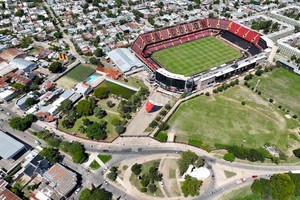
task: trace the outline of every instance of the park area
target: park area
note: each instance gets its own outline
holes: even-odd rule
[[[224,64],[231,61],[236,59],[242,57],[242,55],[240,51],[221,40],[215,37],[207,37],[195,41],[189,42],[173,47],[158,51],[153,54],[153,58],[163,65],[164,68],[173,73],[180,74],[188,76],[210,69],[219,65]]]
[[[216,94],[212,96],[200,96],[181,104],[177,110],[172,116],[169,121],[170,127],[170,131],[176,135],[176,141],[181,142],[188,143],[192,145],[201,147],[205,144],[213,147],[216,143],[220,144],[244,146],[250,148],[257,148],[267,143],[275,145],[282,150],[286,150],[289,136],[295,134],[292,130],[299,126],[299,122],[293,119],[289,119],[285,117],[283,112],[247,87],[239,85],[228,89],[225,92]],[[273,85],[270,90],[277,88]],[[245,105],[241,105],[243,101]]]
[[[257,90],[261,91],[261,95],[266,98],[271,98],[275,101],[278,106],[280,105],[287,110],[291,111],[299,117],[300,117],[300,80],[300,76],[284,68],[280,67],[273,70],[272,72],[264,74],[249,81],[252,87],[255,87],[259,79],[258,87],[257,85]]]
[[[77,84],[77,83],[82,81],[84,80],[90,75],[95,72],[96,66],[92,65],[82,64],[80,64],[68,72],[62,77],[55,82],[59,85],[58,86],[65,88],[70,88]]]

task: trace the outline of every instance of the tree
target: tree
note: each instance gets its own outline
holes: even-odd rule
[[[86,189],[83,190],[80,195],[79,200],[95,200],[99,199],[104,200],[112,200],[112,193],[106,190],[101,188],[97,188],[92,190],[90,190],[86,188]]]
[[[22,47],[20,48],[28,48],[32,42],[32,39],[29,37],[25,37],[23,38],[22,38],[20,46]]]
[[[182,184],[181,189],[185,197],[189,196],[189,195],[193,197],[199,195],[199,190],[202,183],[202,181],[198,180],[197,179],[192,177],[188,175],[186,175],[185,180]]]
[[[197,156],[195,153],[188,150],[188,151],[183,152],[181,155],[180,159],[178,161],[178,165],[180,173],[182,176],[185,173],[188,168],[190,164],[194,164],[195,160],[196,162]]]
[[[260,76],[262,75],[263,71],[264,70],[258,69],[255,73],[255,75]]]
[[[31,97],[27,98],[25,101],[25,105],[26,103],[27,107],[29,107],[37,103],[36,99],[35,99]]]
[[[45,147],[45,149],[44,147],[40,153],[40,155],[46,158],[49,162],[53,164],[57,162],[58,162],[59,158],[59,154],[58,150],[51,147]]]
[[[252,162],[259,161],[264,162],[265,158],[263,154],[258,150],[254,149],[250,149],[248,154],[247,159]]]
[[[272,176],[270,184],[271,189],[272,193],[272,197],[276,200],[289,200],[290,198],[293,194],[295,190],[295,185],[288,174],[276,174]]]
[[[106,129],[107,122],[103,121],[99,122],[101,123],[96,122],[89,126],[88,127],[86,131],[87,133],[87,137],[94,140],[102,140],[106,139],[107,136]]]
[[[226,153],[223,157],[224,160],[232,162],[236,159],[235,158],[234,154],[230,153]]]
[[[9,126],[10,124],[11,128],[21,131],[24,131],[30,127],[32,123],[33,122],[37,119],[36,118],[34,115],[30,114],[27,115],[23,118],[19,117],[13,118],[9,121]]]
[[[58,39],[63,38],[63,33],[62,33],[58,31],[54,33],[54,37]]]
[[[58,108],[59,110],[60,111],[64,114],[68,113],[71,109],[72,107],[72,101],[69,99],[65,99],[60,105]]]
[[[109,97],[109,90],[105,87],[99,87],[95,89],[94,94],[95,97],[101,99],[105,99]]]
[[[62,69],[62,64],[59,62],[52,62],[49,67],[48,69],[53,73],[57,73],[61,71]]]
[[[96,103],[92,100],[85,99],[80,101],[79,101],[77,105],[76,106],[76,112],[81,116],[89,116],[93,114],[93,111],[96,105],[95,105]]]
[[[119,134],[121,134],[125,132],[126,130],[126,129],[123,125],[119,125],[115,127],[116,132]]]
[[[103,55],[103,50],[101,48],[97,48],[94,53],[96,57],[102,57]]]
[[[198,168],[204,166],[205,163],[203,158],[202,157],[198,157],[194,164],[196,168],[197,167]]]
[[[157,188],[155,184],[149,184],[148,187],[148,192],[149,190],[152,194],[153,193],[157,191]]]
[[[141,173],[141,169],[142,165],[140,164],[135,163],[131,168],[131,170],[135,175],[139,175]]]
[[[150,182],[150,178],[148,174],[143,174],[141,178],[141,181],[140,182],[143,187],[147,187],[148,186]]]
[[[93,113],[94,111],[94,115],[99,119],[101,119],[107,115],[107,112],[103,109],[102,109],[99,107],[95,107]]]
[[[90,61],[91,64],[95,65],[102,66],[102,63],[100,62],[101,61],[94,57],[91,57],[89,61]]]
[[[24,11],[22,9],[18,10],[15,14],[15,16],[22,17],[24,15]]]
[[[110,168],[110,172],[107,176],[110,180],[115,181],[118,175],[117,171],[118,173],[118,168],[115,166],[114,166]]]

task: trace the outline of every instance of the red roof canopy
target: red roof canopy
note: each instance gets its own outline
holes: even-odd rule
[[[148,113],[151,112],[151,111],[154,107],[155,105],[150,101],[149,100],[146,104],[146,110]]]

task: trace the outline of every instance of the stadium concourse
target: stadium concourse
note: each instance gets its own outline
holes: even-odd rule
[[[150,73],[155,77],[155,81],[164,89],[174,92],[185,92],[197,89],[197,85],[202,89],[258,66],[270,59],[269,54],[274,45],[272,41],[259,33],[235,22],[223,19],[212,19],[206,18],[157,30],[139,35],[131,47],[139,59],[141,59],[148,67]],[[177,63],[173,64],[174,68],[171,66],[165,66],[160,61],[156,59],[154,54],[162,50],[172,49],[174,46],[185,45],[185,43],[210,37],[217,37],[224,41],[233,48],[237,49],[241,52],[242,56],[233,56],[231,61],[224,54],[224,60],[220,59],[218,63],[208,62],[206,67],[200,66],[193,66],[202,64],[196,63],[192,63],[190,67],[195,68],[189,73],[183,73],[186,71],[177,71],[172,69],[183,67],[188,67]],[[200,51],[197,55],[201,55],[205,59],[213,61],[211,54],[203,55],[204,51]],[[182,62],[188,61],[186,59],[190,59],[190,55],[182,58]],[[199,46],[195,49],[207,48],[204,46]],[[214,48],[218,49],[221,44],[217,44]],[[221,51],[215,53],[222,57]],[[181,51],[176,55],[182,55]]]

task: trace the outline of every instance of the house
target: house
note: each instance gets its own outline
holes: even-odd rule
[[[76,91],[75,89],[75,92],[83,95],[83,96],[87,96],[91,91],[92,90],[91,86],[86,84],[82,82],[78,83],[75,87]]]
[[[118,79],[122,76],[122,73],[116,70],[108,68],[101,67],[97,67],[96,69],[98,73],[105,75],[110,78],[117,80]]]
[[[3,200],[21,200],[21,198],[20,198],[9,190],[8,190],[6,186],[8,185],[8,182],[4,181],[6,180],[0,179],[0,199]]]
[[[30,177],[32,177],[36,174],[38,174],[42,176],[49,168],[49,163],[46,159],[39,155],[36,155],[29,163],[26,167],[25,165],[24,175],[25,174]]]
[[[20,50],[19,50],[15,48],[12,48],[5,50],[0,53],[0,58],[8,62],[10,62],[14,59],[17,58],[21,58],[25,56],[25,53]]]
[[[43,121],[50,122],[54,121],[54,117],[51,113],[47,112],[39,112],[34,115],[39,119],[37,120]]]
[[[43,177],[42,182],[45,184],[41,184],[42,190],[46,187],[48,191],[51,190],[57,193],[62,197],[68,197],[77,185],[77,175],[73,172],[67,169],[63,166],[58,163],[56,163],[47,171],[43,174]]]
[[[26,72],[30,72],[31,71],[35,68],[36,68],[37,64],[34,62],[29,61],[22,58],[16,58],[14,59],[9,63],[10,65],[15,67]]]

